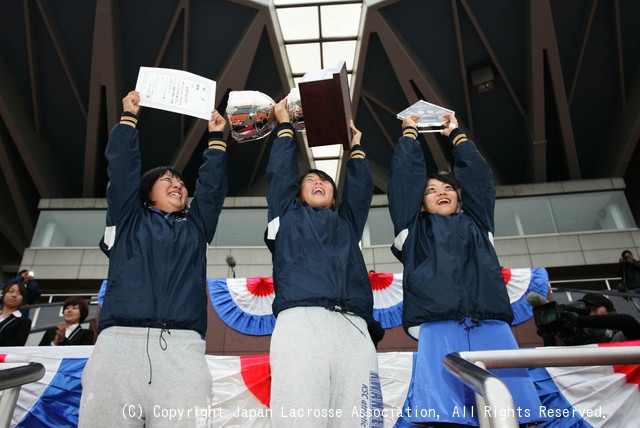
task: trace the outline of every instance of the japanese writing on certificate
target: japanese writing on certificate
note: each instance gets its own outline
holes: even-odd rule
[[[140,105],[192,116],[208,120],[215,105],[215,96],[216,82],[185,71],[165,68],[140,67],[136,88],[141,97]]]

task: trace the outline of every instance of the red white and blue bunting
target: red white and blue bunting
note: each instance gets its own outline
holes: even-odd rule
[[[402,281],[402,273],[381,273],[369,272],[369,278],[371,283],[374,303],[373,308],[373,315],[374,319],[380,322],[383,328],[387,329],[396,327],[402,324],[402,317],[403,305],[402,298],[403,294]]]
[[[244,334],[253,335],[270,335],[276,322],[271,309],[274,297],[273,281],[271,277],[258,277],[256,278],[216,278],[207,280],[211,302],[219,317],[230,327]],[[519,324],[533,317],[532,308],[526,303],[526,294],[531,291],[547,296],[548,290],[548,274],[544,268],[524,268],[520,269],[503,269],[502,273],[510,299],[514,317],[513,325]],[[402,273],[382,273],[370,272],[369,277],[372,288],[374,300],[373,317],[386,329],[402,325]]]
[[[216,278],[207,280],[210,299],[213,306],[220,319],[230,327],[244,334],[260,336],[272,334],[275,323],[275,319],[271,306],[275,296],[272,278],[258,277],[256,278]]]
[[[530,319],[533,315],[532,307],[526,301],[526,295],[530,292],[534,292],[546,297],[549,290],[549,281],[548,274],[545,268],[523,268],[515,269],[503,268],[502,271],[503,278],[507,288],[514,317],[512,325],[518,325]]]
[[[538,427],[592,427],[613,428],[637,426],[640,416],[640,365],[600,366],[543,368],[530,370],[543,407],[527,410],[544,416],[548,421]],[[0,370],[4,363],[18,363],[39,362],[45,366],[46,373],[41,380],[22,386],[10,426],[32,428],[77,427],[81,388],[80,380],[84,366],[94,346],[68,346],[64,347],[0,347]],[[269,413],[271,379],[268,355],[236,356],[218,356],[206,355],[213,382],[212,418],[212,426],[266,428],[270,426]],[[394,428],[409,427],[407,410],[412,408],[412,376],[414,353],[408,352],[378,353],[379,373],[383,393],[385,426]],[[640,346],[640,341],[583,346]]]

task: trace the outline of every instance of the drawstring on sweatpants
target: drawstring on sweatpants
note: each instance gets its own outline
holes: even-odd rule
[[[355,315],[354,313],[345,309],[340,306],[336,305],[337,306],[333,306],[325,307],[325,309],[326,309],[333,312],[337,312],[339,313],[351,324],[366,338],[366,335],[346,314]]]
[[[461,325],[465,325],[464,330],[468,333],[474,328],[481,327],[481,324],[479,320],[475,318],[471,318],[472,325],[467,325],[467,318],[464,318],[459,321],[460,326]],[[467,339],[469,348],[471,348],[470,341],[470,337],[468,334]]]
[[[459,321],[460,326],[461,325],[465,325],[465,331],[469,332],[471,329],[482,326],[479,320],[475,318],[471,319],[472,325],[467,325],[466,322],[466,318],[464,318]]]
[[[153,328],[160,328],[159,342],[159,346],[164,352],[167,348],[167,344],[166,340],[163,335],[166,331],[170,336],[170,326],[165,323],[159,323],[157,324],[150,324],[144,325],[147,327],[147,331],[146,352],[149,364],[149,373],[150,375],[148,384],[150,385],[152,382],[152,364],[149,352],[149,344],[150,330]]]

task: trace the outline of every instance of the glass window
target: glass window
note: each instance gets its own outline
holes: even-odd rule
[[[362,242],[362,246],[385,245],[391,246],[394,240],[394,234],[393,225],[390,216],[389,211],[387,207],[376,207],[370,209],[366,227],[363,235]]]
[[[295,74],[303,74],[308,71],[322,69],[320,57],[320,43],[306,43],[304,44],[290,44],[286,45],[287,52],[292,71]]]
[[[505,236],[519,236],[557,233],[558,231],[550,211],[549,202],[547,197],[531,197],[527,198],[521,198],[501,200],[496,200],[496,207],[494,217],[496,237]]]
[[[106,210],[53,210],[49,211],[41,211],[31,243],[31,247],[97,247],[104,232],[105,226]]]
[[[632,229],[636,226],[623,191],[612,191],[519,198],[500,199],[496,201],[495,221],[496,237],[520,236],[609,230]],[[32,239],[31,247],[97,247],[104,232],[106,210],[42,210]],[[223,210],[220,216],[216,233],[211,243],[212,246],[264,246],[264,232],[267,226],[267,208],[228,208]],[[391,245],[394,239],[393,228],[387,207],[374,207],[370,211],[362,242],[364,246],[381,245]],[[330,160],[315,165],[331,174],[337,173],[329,166]]]
[[[324,1],[322,0],[274,0],[274,5],[278,6],[289,5],[314,4],[321,3]],[[331,0],[324,0],[325,2]]]
[[[323,57],[323,61],[326,67],[333,67],[341,61],[345,61],[347,70],[349,71],[353,70],[353,65],[355,56],[356,42],[355,40],[351,41],[327,42],[322,43]]]
[[[294,78],[308,71],[322,69],[334,66],[338,61],[343,60],[347,63],[347,68],[350,72],[353,68],[356,46],[356,39],[358,35],[362,10],[362,2],[349,0],[339,1],[312,1],[283,0],[274,2],[289,61]],[[300,46],[294,42],[304,40],[317,43],[310,43]]]
[[[356,41],[360,24],[362,9],[362,1],[346,0],[275,0],[276,11],[294,81],[297,87],[301,76],[310,71],[333,67],[341,61],[345,61],[349,85],[351,84],[356,48]],[[336,170],[333,164],[326,167],[317,166],[318,168]],[[315,161],[319,163],[326,164],[325,160]],[[335,178],[335,173],[327,172]]]
[[[357,36],[359,28],[361,11],[361,4],[346,4],[344,5],[333,5],[321,6],[322,34],[324,38]]]
[[[298,8],[281,8],[277,9],[278,20],[285,42],[296,40],[311,39],[316,39],[320,37],[319,28],[318,7],[300,7]]]
[[[557,224],[558,232],[562,233],[593,230],[625,229],[635,227],[632,216],[623,193],[624,192],[605,192],[585,194],[559,195],[550,197],[550,206]]]
[[[323,171],[329,175],[335,182],[337,179],[337,172],[338,162],[334,160],[319,160],[315,159],[315,165],[316,169]]]
[[[611,192],[600,192],[506,199],[500,199],[496,201],[495,221],[496,237],[532,235],[589,231],[626,229],[635,228],[635,224],[625,197],[621,190]]]
[[[223,210],[219,218],[217,229],[211,244],[213,246],[227,247],[228,246],[264,246],[264,233],[267,227],[267,208],[262,209],[233,209]]]
[[[332,144],[334,145],[329,145],[313,147],[311,148],[314,158],[327,158],[331,157],[336,158],[340,156],[342,152],[342,144]]]

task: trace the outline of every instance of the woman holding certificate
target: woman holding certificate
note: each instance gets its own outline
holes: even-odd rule
[[[100,333],[93,352],[84,370],[82,381],[83,389],[80,406],[79,425],[83,427],[108,426],[206,426],[207,409],[211,401],[211,375],[206,363],[204,338],[207,320],[206,269],[206,254],[208,243],[212,240],[227,190],[226,144],[222,137],[226,120],[214,109],[208,122],[209,137],[192,202],[187,207],[187,193],[181,173],[171,166],[154,168],[142,175],[138,130],[140,94],[132,90],[122,101],[124,111],[119,122],[112,130],[106,150],[109,181],[107,189],[107,227],[100,247],[110,259],[107,286],[99,322]],[[169,419],[163,410],[183,411],[180,418]]]

